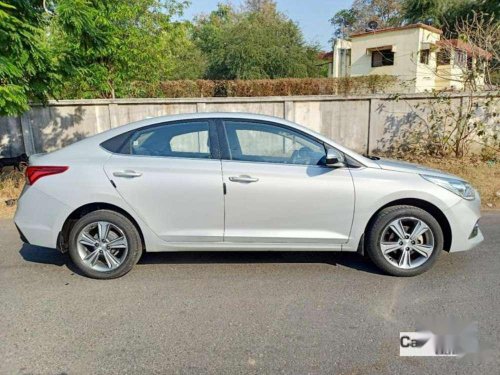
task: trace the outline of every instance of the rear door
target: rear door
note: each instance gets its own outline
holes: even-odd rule
[[[331,168],[324,166],[326,151],[323,143],[293,128],[273,123],[230,119],[220,124],[219,138],[223,155],[223,179],[226,186],[225,205],[225,229],[224,240],[228,242],[293,243],[342,244],[348,240],[352,223],[354,208],[354,187],[349,168]]]
[[[217,242],[223,240],[224,220],[224,203],[221,166],[214,124],[209,120],[191,121],[187,120],[156,125],[143,128],[122,136],[112,147],[118,148],[104,167],[109,178],[116,184],[116,188],[123,198],[161,239],[171,242]]]

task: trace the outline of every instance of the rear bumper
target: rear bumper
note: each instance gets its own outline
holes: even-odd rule
[[[463,199],[445,212],[450,224],[452,233],[452,241],[450,249],[450,252],[456,252],[469,250],[480,244],[484,239],[483,235],[478,225],[481,216],[480,207],[481,203],[478,195],[476,199],[472,201],[468,201]]]
[[[15,216],[14,221],[23,241],[33,245],[52,248],[56,248],[58,235],[61,229],[65,219],[71,211],[70,207],[33,186],[25,189],[19,199]]]
[[[30,244],[29,242],[24,235],[20,229],[17,225],[16,223],[15,225],[17,230],[19,234],[21,241],[24,243]]]

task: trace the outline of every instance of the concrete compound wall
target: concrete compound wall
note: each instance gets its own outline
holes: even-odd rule
[[[76,100],[50,101],[47,106],[33,106],[30,111],[19,117],[0,117],[0,153],[2,157],[14,156],[24,152],[28,154],[51,151],[65,146],[91,135],[134,121],[150,117],[173,114],[201,112],[246,112],[264,114],[288,119],[315,130],[352,149],[364,153],[387,149],[403,128],[415,126],[419,122],[414,107],[419,103],[423,106],[428,105],[431,96],[422,94],[408,94],[397,97],[382,95],[356,96],[352,97],[320,96],[241,98],[148,99]],[[459,111],[465,95],[453,94],[451,99]]]

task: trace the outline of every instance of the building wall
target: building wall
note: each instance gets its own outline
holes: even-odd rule
[[[107,100],[79,100],[51,101],[47,107],[35,106],[21,117],[0,117],[0,157],[16,156],[24,152],[31,154],[52,151],[97,133],[134,121],[156,116],[185,113],[222,111],[231,112],[249,112],[274,116],[296,122],[320,133],[352,149],[362,153],[388,149],[399,137],[402,129],[411,129],[419,122],[414,108],[426,108],[433,98],[427,94],[409,94],[396,97],[385,95],[373,95],[346,97],[334,96],[269,97],[257,98],[203,98],[181,99],[129,99]],[[454,93],[451,97],[458,107],[467,96]]]
[[[465,85],[462,79],[464,73],[464,69],[455,63],[455,56],[450,57],[450,64],[446,65],[441,65],[437,67],[436,80],[436,89],[439,90],[448,89],[459,90],[457,91],[463,90]],[[484,74],[479,74],[475,80],[475,84],[477,89],[482,89],[485,85],[485,78]],[[473,64],[478,63],[474,57]]]
[[[359,76],[373,74],[384,74],[396,76],[403,82],[403,91],[415,93],[430,91],[437,89],[448,88],[450,84],[449,80],[439,79],[436,74],[437,64],[437,55],[435,45],[440,39],[440,34],[428,30],[423,28],[415,28],[383,33],[368,34],[356,37],[352,39],[352,57],[351,76]],[[395,52],[395,62],[393,66],[371,67],[371,52],[367,53],[366,49],[392,45]],[[420,54],[422,49],[430,49],[429,64],[420,63]],[[456,74],[455,69],[451,73]]]
[[[436,90],[444,90],[448,89],[459,90],[459,91],[464,89],[464,84],[460,78],[462,75],[462,69],[454,64],[454,59],[453,56],[450,60],[450,64],[445,65],[441,65],[437,67],[436,80]]]
[[[441,38],[440,33],[421,27],[415,27],[383,32],[365,33],[361,35],[353,36],[350,41],[337,40],[334,46],[334,54],[332,74],[335,77],[350,76],[382,75],[396,76],[402,84],[399,92],[419,93],[450,89],[457,90],[464,90],[464,84],[463,79],[464,69],[455,63],[456,54],[452,51],[449,65],[437,65],[437,43]],[[394,53],[394,65],[372,67],[372,49],[391,46]],[[340,68],[346,64],[342,54],[345,48],[351,48],[351,62],[350,71]],[[420,62],[421,50],[430,50],[428,63]],[[484,75],[479,75],[476,79],[476,89],[484,88]],[[477,63],[473,57],[473,64]]]
[[[356,37],[352,39],[351,65],[351,76],[378,75],[391,75],[399,77],[400,80],[405,82],[404,91],[411,92],[415,92],[415,82],[417,67],[415,62],[418,56],[420,29],[414,28],[382,33],[368,34]],[[394,57],[394,65],[389,66],[373,67],[371,65],[372,54],[367,49],[393,45]]]
[[[437,54],[435,50],[432,46],[436,44],[440,39],[440,35],[422,28],[418,29],[419,33],[419,41],[417,48],[418,53],[411,59],[411,63],[416,66],[415,88],[415,92],[420,92],[431,91],[436,88],[436,78],[437,58]],[[430,49],[429,64],[420,63],[420,55],[421,51],[424,47]]]
[[[331,76],[336,77],[347,77],[351,75],[350,69],[351,63],[350,59],[348,56],[348,50],[352,50],[352,42],[340,39],[337,39],[334,44],[333,49],[333,62],[331,65]]]

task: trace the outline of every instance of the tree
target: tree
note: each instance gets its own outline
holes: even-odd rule
[[[388,27],[401,25],[403,20],[401,16],[402,0],[354,0],[352,7],[348,9],[341,10],[334,15],[330,21],[335,28],[334,37],[344,38],[348,37],[351,33],[361,31],[368,27],[369,21],[376,21],[380,27]]]
[[[476,80],[483,75],[487,84],[492,84],[492,75],[497,74],[500,69],[500,23],[495,18],[494,14],[480,13],[473,12],[464,18],[456,21],[453,35],[457,35],[460,40],[473,47],[468,52],[468,57],[477,59],[475,64],[463,64],[458,68],[462,69],[462,74],[464,78],[465,87],[473,91],[477,90]],[[448,53],[452,53],[452,49],[448,49]],[[477,47],[482,49],[478,51]]]
[[[206,78],[213,79],[251,79],[319,76],[320,70],[317,59],[318,49],[306,43],[298,26],[284,15],[276,10],[273,2],[265,1],[252,1],[247,3],[243,11],[238,12],[228,5],[219,5],[217,9],[206,16],[199,17],[196,21],[194,35],[196,43],[206,57],[207,63]]]
[[[446,11],[449,11],[452,5],[450,0],[405,0],[403,7],[403,10],[405,18],[409,23],[414,23],[426,21],[431,21],[434,25],[438,27],[442,26],[443,16]]]
[[[357,20],[355,11],[351,8],[352,9],[343,9],[337,12],[334,16],[330,21],[333,26],[335,27],[334,36],[336,38],[346,39],[353,32],[360,26],[357,24]]]
[[[50,35],[62,71],[67,79],[63,88],[64,97],[101,98],[127,96],[143,90],[146,86],[158,85],[163,80],[182,76],[192,78],[199,76],[202,70],[199,53],[189,38],[190,24],[185,22],[174,22],[172,18],[180,14],[186,3],[175,0],[139,0],[135,1],[111,0],[104,2],[97,0],[60,0],[55,3]]]
[[[496,93],[478,96],[471,92],[458,104],[452,98],[449,93],[434,91],[432,97],[422,102],[417,102],[407,99],[403,99],[411,110],[412,116],[406,125],[398,128],[398,137],[391,137],[390,153],[402,156],[407,155],[422,156],[426,155],[442,157],[450,156],[461,158],[470,154],[473,144],[482,146],[482,156],[486,158],[496,160],[500,154],[500,139],[498,135],[498,125],[500,117],[498,110],[500,103]],[[394,96],[395,101],[401,100],[400,96]]]
[[[0,116],[20,114],[28,109],[30,100],[45,101],[50,93],[56,77],[49,51],[45,42],[43,9],[36,7],[31,1],[11,1],[9,5],[0,1]]]
[[[433,25],[437,27],[443,28],[445,32],[451,33],[455,32],[457,25],[460,25],[461,20],[464,20],[475,12],[486,14],[493,17],[496,21],[500,21],[500,6],[498,0],[405,0],[403,6],[403,16],[406,21],[410,23],[421,22],[428,20],[432,21]]]
[[[250,12],[256,12],[271,13],[276,12],[276,2],[272,0],[246,0],[243,7],[246,10]]]

